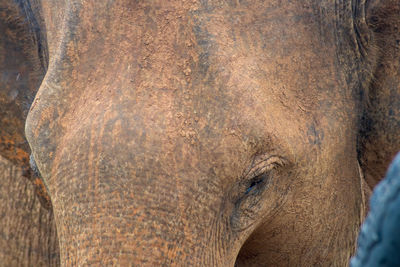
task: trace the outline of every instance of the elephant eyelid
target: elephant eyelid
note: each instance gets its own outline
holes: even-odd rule
[[[249,180],[262,175],[263,174],[268,172],[278,167],[282,167],[282,166],[286,165],[286,160],[282,157],[275,155],[259,155],[261,156],[256,156],[253,160],[251,165],[246,171],[243,176],[243,180]]]
[[[279,156],[275,155],[261,155],[254,157],[250,166],[243,175],[240,183],[242,188],[240,191],[247,195],[252,192],[256,192],[255,189],[258,188],[258,189],[263,188],[265,184],[268,184],[270,176],[271,178],[270,172],[275,169],[282,166],[286,165],[287,161],[283,158]]]
[[[250,180],[247,186],[245,193],[245,195],[249,194],[254,188],[256,188],[261,185],[267,180],[269,176],[268,177],[267,173],[263,173],[263,174],[256,176]]]

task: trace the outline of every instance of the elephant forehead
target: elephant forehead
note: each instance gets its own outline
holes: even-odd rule
[[[212,81],[215,75],[225,76],[225,80],[220,79],[222,84],[231,76],[237,76],[232,82],[264,78],[271,81],[263,86],[270,87],[279,83],[286,83],[286,90],[296,91],[296,96],[305,98],[318,95],[323,90],[332,92],[328,85],[318,78],[324,74],[325,80],[334,78],[334,62],[335,47],[331,45],[334,32],[328,32],[322,37],[318,32],[321,22],[311,20],[314,10],[309,7],[301,7],[295,4],[283,7],[277,1],[231,4],[209,3],[195,4],[189,2],[171,4],[159,2],[132,3],[123,1],[107,5],[99,3],[90,5],[89,1],[80,4],[70,4],[70,11],[66,16],[59,43],[52,45],[53,53],[50,64],[57,68],[69,69],[74,79],[91,79],[109,75],[118,76],[127,75],[137,85],[150,78],[153,86],[165,87],[167,81],[170,87],[187,87],[187,83]],[[317,38],[327,38],[326,42],[322,46]]]
[[[338,79],[332,55],[336,54],[333,47],[315,42],[313,36],[318,27],[310,18],[309,8],[297,9],[297,5],[281,8],[278,2],[243,4],[203,4],[184,2],[171,6],[162,2],[130,3],[122,1],[106,7],[100,3],[89,6],[89,1],[71,5],[67,13],[60,42],[51,49],[49,70],[33,105],[27,123],[27,135],[35,153],[41,153],[45,159],[51,146],[60,151],[61,147],[77,143],[91,132],[91,136],[108,136],[103,144],[110,144],[111,149],[131,149],[133,155],[139,144],[149,144],[141,150],[174,151],[174,146],[180,142],[201,146],[204,151],[234,151],[238,155],[247,150],[246,155],[271,149],[271,144],[284,143],[296,154],[304,152],[304,146],[319,144],[323,135],[320,127],[339,128],[353,106],[348,104],[350,92],[344,90],[343,79]],[[117,140],[124,141],[126,145],[111,146]],[[326,105],[331,99],[335,99],[335,105]],[[278,141],[266,141],[276,137]],[[328,34],[323,38],[333,38]]]

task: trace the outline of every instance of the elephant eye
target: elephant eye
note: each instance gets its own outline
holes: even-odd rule
[[[284,159],[280,157],[275,155],[271,156],[267,155],[263,155],[261,156],[257,156],[253,159],[252,163],[243,176],[242,181],[243,186],[245,187],[244,191],[244,195],[253,194],[262,189],[268,184],[270,177],[270,172],[274,169],[285,164]]]
[[[245,193],[246,195],[252,193],[256,192],[257,188],[258,189],[267,183],[268,183],[268,175],[264,173],[265,174],[259,175],[250,180],[246,190]]]
[[[255,215],[260,211],[265,194],[268,190],[269,186],[273,181],[277,169],[285,165],[286,164],[286,160],[279,156],[273,155],[261,155],[255,157],[249,167],[244,173],[237,186],[231,190],[236,191],[236,196],[233,200],[234,208],[231,218],[231,227],[237,231],[241,231],[247,228],[257,216]]]

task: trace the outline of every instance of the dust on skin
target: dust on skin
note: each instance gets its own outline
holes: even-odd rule
[[[31,0],[32,6],[40,6],[46,32],[49,55],[49,68],[30,110],[25,129],[36,161],[50,194],[59,230],[62,264],[131,263],[157,265],[167,264],[245,266],[273,265],[278,266],[345,265],[353,250],[358,228],[364,214],[366,180],[370,185],[381,178],[393,152],[398,149],[398,114],[399,76],[392,58],[398,58],[398,22],[396,1],[361,1],[353,2],[307,1],[303,2],[283,1],[139,1],[97,2],[60,1],[54,2]]]

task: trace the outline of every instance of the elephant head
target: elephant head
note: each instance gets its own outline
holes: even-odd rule
[[[391,158],[400,147],[397,133],[400,126],[400,112],[398,18],[399,7],[396,1],[141,1],[69,1],[20,0],[18,7],[24,9],[27,17],[34,18],[43,38],[36,38],[43,51],[38,57],[46,62],[46,72],[27,116],[25,132],[35,161],[52,201],[60,244],[61,262],[65,265],[103,265],[178,266],[284,266],[345,265],[353,252],[357,233],[364,214],[366,180],[372,185],[381,178]]]

